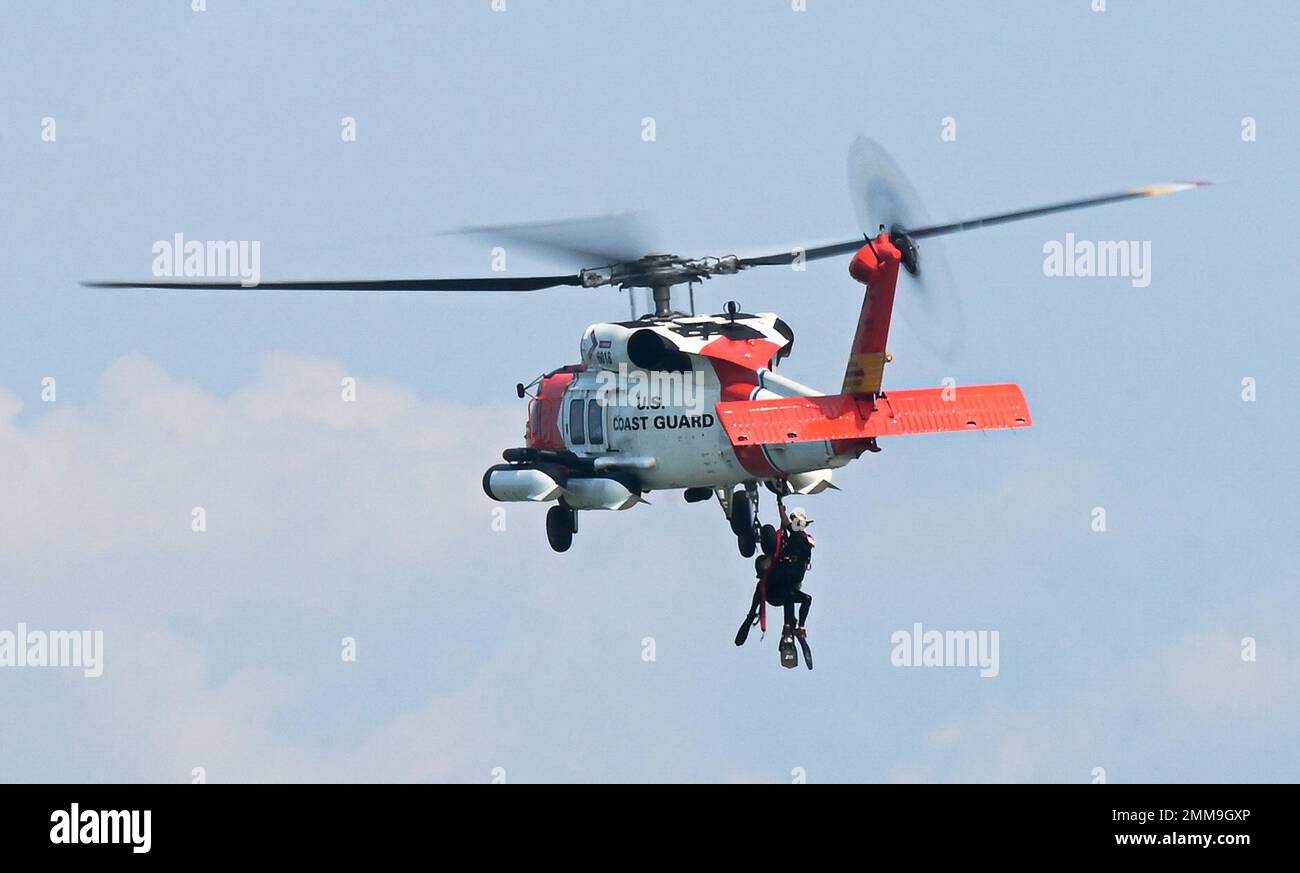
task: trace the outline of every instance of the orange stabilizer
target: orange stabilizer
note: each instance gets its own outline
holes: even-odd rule
[[[1033,423],[1022,390],[1015,384],[1003,384],[891,391],[874,399],[850,394],[717,403],[717,414],[733,446],[761,445],[829,440],[835,441],[915,434],[1030,427]]]

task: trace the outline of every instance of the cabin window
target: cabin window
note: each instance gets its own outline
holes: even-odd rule
[[[584,430],[584,401],[580,399],[571,400],[569,419],[570,442],[575,445],[579,445],[585,443]]]
[[[600,400],[593,399],[588,402],[587,409],[587,429],[590,443],[594,445],[600,445],[604,443],[603,432],[603,406]]]

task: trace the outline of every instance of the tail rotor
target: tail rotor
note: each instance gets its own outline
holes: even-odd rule
[[[925,348],[946,363],[956,360],[961,354],[962,326],[961,306],[952,273],[939,241],[930,238],[923,246],[909,234],[908,229],[929,226],[930,220],[920,198],[899,166],[878,142],[859,136],[849,148],[847,167],[849,189],[859,227],[867,237],[875,236],[883,227],[888,229],[890,240],[902,254],[902,266],[912,278],[912,288],[900,309],[910,328]]]

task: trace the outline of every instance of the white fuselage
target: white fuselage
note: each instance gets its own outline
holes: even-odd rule
[[[691,372],[637,374],[624,370],[625,378],[610,370],[588,370],[575,379],[564,395],[559,424],[568,449],[581,457],[606,458],[613,464],[624,462],[648,490],[700,487],[727,488],[757,477],[743,466],[717,416],[715,406],[722,398],[722,385],[708,359],[693,358]],[[818,472],[847,463],[850,456],[836,456],[829,442],[813,442],[767,447],[768,462],[788,476]],[[817,393],[800,385],[790,391],[788,385],[769,383],[772,387],[757,386],[749,399],[773,398]]]
[[[831,468],[842,466],[857,455],[837,453],[828,440],[735,447],[719,418],[719,402],[818,395],[818,391],[767,370],[789,353],[794,334],[773,314],[728,316],[688,316],[591,325],[584,334],[580,349],[582,363],[544,377],[530,412],[529,446],[508,463],[486,471],[484,487],[491,498],[509,501],[560,501],[575,509],[626,509],[641,501],[641,492],[671,489],[709,489],[721,493],[741,484],[784,479],[796,493],[815,493],[831,485]],[[554,383],[558,394],[546,394]]]

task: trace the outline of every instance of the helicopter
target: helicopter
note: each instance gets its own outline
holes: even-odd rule
[[[599,220],[465,228],[460,232],[514,240],[591,259],[596,265],[562,275],[432,279],[269,281],[250,288],[235,282],[86,282],[91,287],[187,290],[528,292],[561,287],[615,287],[629,292],[629,320],[590,324],[581,336],[578,361],[545,372],[515,390],[528,403],[523,445],[506,449],[482,477],[483,491],[494,501],[550,504],[544,520],[548,543],[556,553],[570,550],[582,511],[623,511],[644,503],[651,492],[681,491],[689,503],[717,500],[742,557],[752,557],[761,542],[760,490],[765,487],[778,496],[814,495],[834,487],[833,472],[866,454],[880,452],[879,438],[919,434],[1028,428],[1033,424],[1026,397],[1015,383],[885,391],[884,369],[893,359],[887,347],[900,269],[931,302],[943,299],[943,263],[922,267],[922,240],[1073,210],[1189,190],[1209,183],[1183,182],[1141,186],[1109,194],[945,223],[931,224],[906,176],[877,142],[859,137],[849,149],[848,184],[862,234],[850,240],[759,255],[688,258],[662,253],[629,256],[602,243],[621,229]],[[793,350],[795,332],[776,313],[746,313],[731,301],[720,314],[695,314],[694,285],[770,265],[800,268],[808,261],[847,256],[849,275],[865,288],[839,391],[828,395],[776,371]],[[930,272],[940,277],[937,289],[926,287]]]

